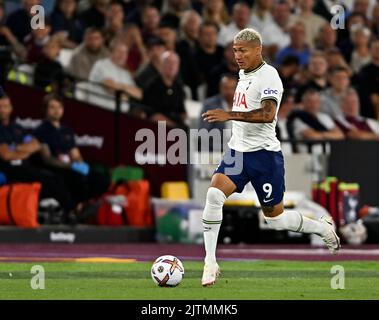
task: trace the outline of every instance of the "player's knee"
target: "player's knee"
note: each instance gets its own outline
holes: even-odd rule
[[[222,207],[226,199],[226,197],[224,193],[219,189],[214,187],[210,187],[207,192],[206,200],[208,204],[214,207]]]

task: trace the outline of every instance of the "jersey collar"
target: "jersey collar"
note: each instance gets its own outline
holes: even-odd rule
[[[254,69],[248,72],[243,71],[245,72],[243,72],[245,76],[246,75],[249,75],[257,71],[265,64],[267,63],[264,61],[262,61],[262,63]]]

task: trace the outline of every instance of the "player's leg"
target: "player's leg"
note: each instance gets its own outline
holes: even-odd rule
[[[262,162],[265,168],[260,172],[252,182],[259,198],[266,221],[269,227],[276,230],[286,230],[304,233],[313,233],[321,236],[330,250],[334,253],[338,250],[340,246],[339,239],[334,231],[334,227],[330,218],[324,217],[319,220],[315,220],[307,217],[295,210],[284,210],[283,197],[285,189],[284,184],[284,162],[281,152],[267,152],[260,157],[255,159],[255,163]]]
[[[319,235],[324,241],[332,253],[337,253],[340,247],[340,241],[334,230],[332,219],[330,217],[324,216],[318,220],[312,219],[305,216],[300,212],[295,210],[283,210],[283,200],[278,205],[261,207],[266,221],[270,228],[277,230],[286,230],[304,233],[313,233]]]
[[[216,251],[218,236],[222,220],[222,209],[225,201],[229,195],[236,191],[241,192],[248,181],[248,177],[243,171],[243,165],[241,165],[241,170],[236,170],[235,174],[231,175],[229,169],[235,165],[231,162],[231,157],[241,160],[243,157],[236,156],[234,151],[232,150],[230,154],[226,154],[222,162],[216,170],[207,193],[206,202],[203,213],[204,242],[206,255],[204,261],[205,265],[202,279],[202,283],[204,286],[214,284],[219,272],[219,267],[216,258]]]

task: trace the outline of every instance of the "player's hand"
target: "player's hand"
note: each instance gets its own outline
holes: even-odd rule
[[[228,112],[221,109],[212,109],[214,110],[209,110],[206,112],[202,114],[203,119],[204,121],[213,122],[224,122],[230,120]]]

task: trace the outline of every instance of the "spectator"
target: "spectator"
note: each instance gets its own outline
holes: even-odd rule
[[[338,49],[333,49],[326,51],[326,58],[328,63],[328,67],[329,71],[339,67],[345,68],[351,78],[352,72],[349,66],[344,57]]]
[[[223,109],[227,111],[231,111],[233,107],[233,100],[234,94],[237,84],[238,79],[232,74],[226,74],[222,76],[219,85],[219,91],[220,93],[205,100],[203,104],[202,114],[212,109]],[[204,121],[200,118],[199,125],[199,129],[205,128],[208,132],[214,129],[220,130],[221,137],[224,138],[223,133],[224,135],[223,129],[232,129],[228,126],[230,122],[214,122],[212,123]],[[213,145],[210,140],[210,151],[222,150],[223,144],[227,141],[222,141],[220,146]],[[230,136],[229,137],[225,137],[228,142]]]
[[[352,70],[354,74],[358,74],[362,67],[366,65],[371,62],[371,57],[369,45],[369,42],[371,34],[370,29],[366,27],[353,26],[351,35],[352,37],[352,41],[354,48],[352,53],[350,65]]]
[[[45,168],[62,179],[71,194],[76,206],[93,198],[98,197],[107,191],[109,184],[107,178],[93,170],[84,160],[80,151],[75,142],[75,134],[72,129],[64,125],[61,121],[64,114],[64,107],[63,102],[60,97],[53,94],[48,94],[44,99],[43,104],[46,118],[39,127],[35,130],[34,134],[42,146],[41,155]]]
[[[124,67],[133,75],[140,66],[147,63],[148,59],[147,52],[145,45],[143,41],[139,27],[137,25],[129,24],[118,36],[119,41],[124,42],[129,49],[128,57]]]
[[[163,41],[159,38],[150,38],[147,43],[149,63],[144,65],[137,71],[136,75],[135,80],[137,84],[142,90],[146,90],[149,85],[158,78],[160,77],[159,71],[161,66],[161,56],[165,50],[165,45]]]
[[[207,97],[215,95],[219,93],[219,84],[223,74],[229,73],[235,75],[238,79],[239,67],[237,63],[234,56],[233,47],[233,42],[229,43],[224,49],[224,53],[222,61],[219,63],[211,70],[207,85]]]
[[[263,29],[261,34],[264,41],[264,52],[266,59],[273,61],[278,51],[282,49],[290,44],[290,39],[289,30],[291,22],[293,19],[290,12],[290,8],[287,2],[279,2],[274,5],[273,12],[273,21]]]
[[[108,102],[105,104],[114,106],[114,96],[116,91],[120,91],[123,92],[123,101],[129,101],[129,97],[138,100],[142,100],[142,90],[138,87],[136,85],[131,75],[124,67],[127,60],[128,52],[128,47],[123,43],[116,40],[111,43],[110,50],[111,50],[110,57],[105,59],[100,60],[95,63],[90,73],[89,80],[96,83],[102,84],[105,88],[99,88],[98,92],[107,97]],[[90,101],[93,103],[103,105],[104,101],[98,100],[98,95],[92,95]],[[124,104],[124,108],[128,109],[131,105]]]
[[[201,75],[202,82],[209,82],[210,77],[210,73],[213,68],[217,66],[218,62],[222,60],[223,56],[223,47],[217,44],[218,28],[216,24],[210,22],[206,22],[201,25],[199,35],[199,39],[198,46],[195,52],[195,60],[197,63],[197,67]]]
[[[278,52],[276,59],[276,64],[281,64],[284,58],[289,55],[296,56],[299,60],[301,66],[307,65],[309,60],[310,55],[310,51],[306,43],[306,38],[305,27],[303,23],[297,21],[290,29],[290,33],[291,41],[289,45]]]
[[[31,24],[31,19],[33,15],[31,12],[33,6],[42,4],[40,0],[23,0],[23,8],[20,9],[10,14],[6,22],[6,26],[11,30],[16,37],[19,42],[23,44],[24,38],[32,31]]]
[[[58,55],[61,48],[59,43],[55,40],[51,40],[44,46],[42,51],[43,57],[37,64],[35,69],[34,78],[34,85],[38,87],[47,91],[61,92],[63,88],[64,76],[64,71],[62,66],[57,60]]]
[[[124,13],[122,5],[118,3],[112,3],[106,8],[105,21],[104,36],[106,45],[109,46],[109,45],[115,38],[117,36],[120,34],[124,27]]]
[[[284,91],[294,94],[297,92],[299,85],[299,73],[301,69],[300,66],[299,60],[297,57],[293,56],[287,56],[283,61],[278,70],[279,75],[283,83]]]
[[[194,52],[198,42],[200,28],[202,21],[201,17],[196,11],[192,10],[187,10],[182,16],[180,23],[180,40],[177,46],[187,46],[190,51]]]
[[[320,52],[314,52],[311,56],[309,64],[308,63],[307,78],[306,83],[299,87],[294,100],[298,103],[300,102],[303,94],[310,89],[313,89],[320,92],[326,89],[328,84],[327,74],[328,70],[328,63],[326,57],[324,53],[319,51]]]
[[[142,25],[141,32],[144,43],[148,43],[147,42],[150,37],[154,37],[157,36],[157,32],[160,22],[161,16],[160,18],[160,13],[156,7],[150,5],[146,5],[142,10],[142,15],[141,19],[142,21]]]
[[[88,80],[90,72],[92,68],[96,62],[109,56],[109,52],[104,43],[104,38],[102,33],[100,29],[94,27],[90,27],[85,31],[84,40],[82,44],[77,48],[75,50],[73,54],[69,64],[68,69],[69,74],[80,80]]]
[[[372,13],[372,24],[371,29],[372,33],[375,37],[379,37],[379,3],[377,3],[374,7]]]
[[[336,30],[333,29],[330,24],[324,24],[320,29],[317,36],[316,42],[316,46],[317,50],[322,51],[334,50],[337,49],[336,42],[337,44],[337,34]]]
[[[361,115],[367,117],[379,119],[379,38],[373,39],[370,44],[371,63],[362,68],[359,74],[359,86],[358,86],[360,98],[362,103]]]
[[[180,58],[180,76],[184,83],[186,85],[190,88],[192,97],[193,99],[197,99],[197,87],[199,83],[199,75],[196,66],[196,62],[192,53],[189,47],[185,46],[177,46],[177,34],[175,29],[171,25],[162,23],[159,27],[158,31],[158,35],[165,43],[167,51],[176,51]]]
[[[164,0],[162,7],[162,18],[161,18],[163,22],[170,25],[174,28],[177,29],[179,28],[180,20],[182,16],[185,12],[186,11],[191,9],[191,4],[189,0]]]
[[[272,0],[256,0],[253,7],[250,21],[250,25],[260,33],[262,33],[264,29],[270,26],[273,22],[273,18],[271,12],[273,8],[274,1]]]
[[[332,69],[329,76],[330,88],[325,89],[321,93],[321,105],[322,103],[321,111],[326,114],[334,118],[341,115],[342,111],[340,107],[342,100],[348,89],[350,85],[350,80],[348,70],[342,67],[337,67]]]
[[[91,6],[81,14],[80,18],[84,27],[85,28],[92,27],[103,28],[105,25],[106,18],[106,14],[108,7],[111,2],[111,0],[94,0]]]
[[[77,7],[77,3],[76,0],[58,0],[56,4],[55,8],[51,15],[52,25],[52,33],[63,32],[66,37],[66,43],[65,47],[74,48],[82,42],[83,35],[84,31],[81,19],[80,20],[76,11]]]
[[[287,120],[289,115],[295,110],[296,106],[294,96],[290,93],[286,93],[288,94],[284,94],[281,103],[280,107],[278,111],[277,118],[278,118],[276,130],[277,136],[280,141],[287,140],[291,139],[290,138],[290,137],[287,130]]]
[[[42,186],[40,195],[40,199],[53,198],[57,200],[67,215],[74,209],[74,203],[70,195],[67,191],[63,182],[59,177],[50,172],[32,165],[31,161],[31,157],[36,154],[41,150],[41,144],[32,136],[25,133],[22,127],[11,121],[11,115],[13,111],[13,107],[8,96],[5,95],[0,98],[0,170],[5,175],[8,182],[22,182],[26,183],[33,182],[40,182]]]
[[[235,35],[241,30],[250,26],[250,8],[246,3],[242,2],[238,2],[233,5],[232,14],[232,22],[225,26],[221,28],[218,37],[218,44],[225,47],[228,43],[233,42]]]
[[[153,121],[165,121],[167,125],[171,127],[184,126],[184,122],[186,118],[186,113],[184,105],[185,96],[181,82],[178,79],[180,60],[179,56],[174,52],[164,52],[161,57],[162,61],[161,62],[160,77],[153,82],[151,84],[144,92],[144,104],[150,107],[153,110],[149,118]]]
[[[295,22],[301,22],[305,26],[306,40],[305,40],[309,48],[312,49],[315,47],[315,42],[316,38],[319,34],[320,29],[327,24],[327,20],[326,20],[321,16],[313,12],[312,10],[314,6],[314,0],[299,0],[299,8],[300,10],[298,14],[295,18]]]
[[[336,125],[331,117],[324,113],[320,112],[320,97],[318,91],[310,90],[305,93],[302,100],[304,110],[297,110],[292,112],[289,116],[287,124],[290,136],[297,139],[316,140],[338,140],[344,138],[343,134],[339,128]]]
[[[46,18],[45,23],[45,27],[41,29],[32,29],[31,33],[25,37],[24,41],[24,45],[26,49],[26,62],[30,64],[36,63],[40,61],[43,57],[42,51],[44,46],[48,43],[51,38],[51,20]]]
[[[341,102],[341,107],[343,114],[335,119],[337,124],[347,137],[352,139],[365,140],[379,140],[379,122],[374,119],[362,117],[359,115],[360,111],[360,104],[358,95],[354,89],[350,89],[344,97]]]
[[[216,23],[217,24],[220,29],[230,23],[230,17],[228,13],[228,11],[224,3],[224,1],[220,0],[205,0],[204,3],[202,11],[202,16],[204,20],[204,21]]]

